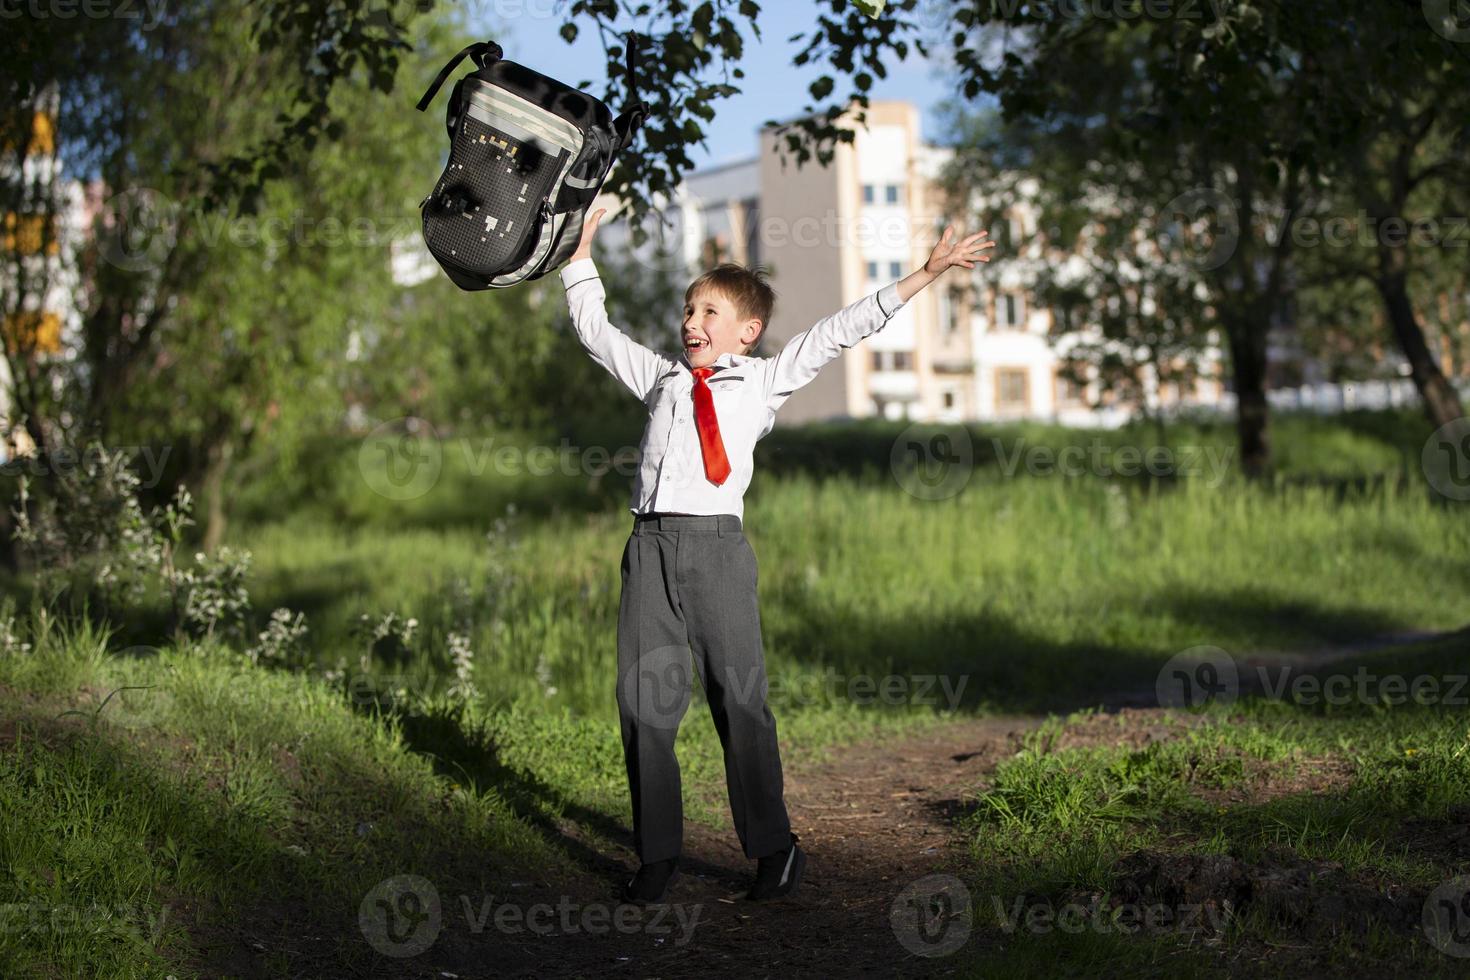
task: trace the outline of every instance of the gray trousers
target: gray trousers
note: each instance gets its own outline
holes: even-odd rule
[[[788,848],[791,829],[784,801],[776,724],[767,704],[768,689],[757,599],[757,561],[735,515],[643,515],[636,519],[622,558],[618,643],[618,700],[622,738],[632,804],[635,850],[643,863],[670,858],[682,852],[683,824],[680,771],[674,748],[677,731],[691,698],[690,662],[698,672],[722,746],[733,823],[747,858],[759,858]]]

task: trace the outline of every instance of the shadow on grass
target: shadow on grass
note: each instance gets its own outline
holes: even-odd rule
[[[492,736],[483,732],[466,733],[458,711],[440,710],[405,714],[400,719],[404,741],[411,750],[429,758],[440,775],[457,780],[465,779],[476,791],[497,793],[519,818],[534,828],[549,844],[564,851],[589,872],[613,879],[625,870],[620,862],[604,855],[575,836],[564,831],[557,821],[559,814],[616,842],[632,847],[632,831],[605,814],[572,801],[554,787],[534,775],[504,763]]]
[[[47,826],[67,827],[82,839],[115,837],[140,811],[148,813],[146,873],[126,865],[139,859],[127,853],[115,872],[93,855],[64,848],[32,867],[14,866],[18,882],[83,872],[65,898],[76,907],[112,907],[104,896],[85,889],[110,887],[108,874],[133,883],[128,903],[169,928],[176,942],[159,950],[169,967],[196,970],[203,976],[333,976],[394,977],[442,974],[479,975],[488,957],[509,974],[532,975],[544,965],[547,948],[537,937],[509,937],[494,929],[470,936],[453,918],[465,914],[455,896],[509,895],[512,880],[541,872],[524,856],[487,849],[455,835],[441,800],[405,796],[399,786],[347,758],[338,758],[328,782],[297,783],[290,792],[311,797],[289,829],[253,807],[248,792],[237,799],[227,777],[206,761],[169,755],[165,764],[124,731],[61,719],[32,707],[0,724],[0,750],[24,772],[74,773],[76,785],[37,790],[28,804],[55,811]],[[375,950],[360,918],[364,901],[386,881],[409,874],[425,877],[442,898],[444,930],[425,953]],[[78,976],[108,975],[120,968],[117,949],[99,941],[95,960],[73,965]],[[526,903],[545,896],[539,887],[521,894]],[[553,882],[549,898],[556,900],[568,886]],[[283,847],[282,836],[307,846]]]
[[[1007,617],[980,611],[919,618],[885,618],[810,601],[802,591],[794,590],[783,597],[782,630],[766,630],[766,649],[778,648],[812,670],[834,670],[839,680],[865,676],[879,682],[892,674],[905,678],[916,693],[920,676],[938,676],[928,688],[938,707],[969,714],[983,709],[1008,713],[1062,713],[1098,706],[1154,704],[1158,671],[1177,650],[1151,650],[1096,643],[1056,643],[1028,633]],[[1336,608],[1247,591],[1207,593],[1178,591],[1162,600],[1162,608],[1144,610],[1149,616],[1164,612],[1191,625],[1199,644],[1230,646],[1222,637],[1277,636],[1294,630],[1306,645],[1357,641],[1413,626],[1382,612]],[[1239,657],[1255,651],[1237,648],[1227,652]],[[946,690],[960,692],[951,704],[946,699]]]

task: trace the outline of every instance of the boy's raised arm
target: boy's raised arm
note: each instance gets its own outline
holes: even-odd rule
[[[644,400],[669,363],[663,356],[632,339],[610,322],[605,307],[605,290],[590,253],[591,242],[605,209],[599,209],[586,222],[578,249],[560,272],[574,328],[581,343],[591,356],[640,399]]]
[[[825,365],[866,337],[880,329],[903,304],[895,282],[824,318],[787,341],[776,355],[762,363],[765,402],[776,407],[795,391],[810,382]]]
[[[976,261],[988,262],[990,257],[979,253],[995,245],[994,241],[980,243],[987,233],[982,231],[955,243],[953,226],[947,228],[923,267],[901,280],[890,284],[831,315],[789,340],[778,354],[763,364],[766,402],[776,408],[796,390],[810,382],[824,365],[880,328],[911,298],[951,267],[974,268]]]

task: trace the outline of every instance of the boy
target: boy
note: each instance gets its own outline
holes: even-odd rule
[[[743,496],[752,475],[753,445],[771,429],[777,409],[828,362],[879,328],[911,297],[954,265],[970,269],[995,242],[978,243],[985,231],[955,242],[948,227],[922,269],[839,311],[788,341],[774,358],[749,356],[770,319],[775,295],[759,274],[728,263],[702,275],[686,291],[679,356],[656,352],[632,340],[609,322],[590,247],[605,208],[586,221],[578,248],[561,273],[576,333],[589,354],[649,407],[631,503],[634,525],[621,560],[617,702],[632,804],[634,844],[642,866],[621,890],[625,902],[660,902],[676,872],[682,843],[681,781],[673,743],[691,693],[687,667],[692,655],[722,743],[733,822],[746,857],[758,860],[756,879],[746,898],[760,900],[790,894],[798,885],[807,860],[787,819],[775,721],[769,709],[757,596],[757,560],[742,532]]]

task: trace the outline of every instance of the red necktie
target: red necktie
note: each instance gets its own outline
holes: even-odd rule
[[[705,380],[714,371],[711,367],[692,368],[694,377],[693,396],[696,426],[700,440],[705,471],[709,480],[717,485],[722,484],[731,472],[720,434],[712,394]]]

